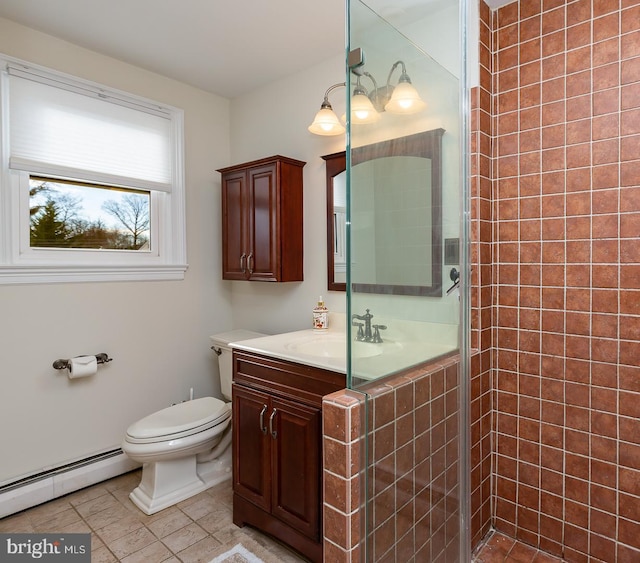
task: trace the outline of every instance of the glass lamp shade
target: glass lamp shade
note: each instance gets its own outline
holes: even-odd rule
[[[379,112],[377,112],[369,98],[364,94],[355,94],[351,100],[351,122],[355,124],[364,124],[377,122],[380,118]]]
[[[309,131],[314,134],[328,136],[341,134],[345,132],[344,126],[339,122],[338,118],[330,106],[328,107],[322,107],[317,113],[312,124],[308,128]]]
[[[419,112],[427,106],[421,99],[417,91],[410,82],[400,82],[394,89],[391,97],[389,101],[385,106],[385,110],[391,113],[400,114],[410,114]]]

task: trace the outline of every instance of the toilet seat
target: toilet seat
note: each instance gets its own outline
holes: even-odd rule
[[[142,444],[171,441],[201,433],[211,429],[221,424],[226,425],[231,415],[231,405],[213,397],[204,397],[194,400],[174,405],[154,413],[134,423],[127,429],[125,441],[132,444]]]

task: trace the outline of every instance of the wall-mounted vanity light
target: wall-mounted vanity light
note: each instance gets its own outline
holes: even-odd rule
[[[329,101],[328,96],[331,91],[337,88],[347,86],[344,82],[332,85],[326,90],[322,104],[320,109],[317,113],[312,124],[307,129],[313,134],[328,136],[341,134],[345,132],[345,128],[340,122]]]
[[[351,117],[352,123],[360,124],[364,124],[377,122],[380,118],[380,114],[376,109],[373,104],[366,89],[361,84],[359,75],[358,74],[356,85],[353,91],[351,102]]]
[[[362,68],[363,60],[362,52],[358,49],[352,52],[361,62],[350,64],[351,72],[356,75],[356,82],[351,99],[351,123],[356,124],[364,124],[373,123],[379,120],[381,112],[385,111],[395,114],[412,114],[421,111],[426,105],[411,82],[406,70],[405,63],[400,60],[393,64],[387,78],[386,85],[379,87],[374,77]],[[328,100],[328,94],[335,88],[347,85],[344,83],[333,84],[327,91],[320,109],[308,130],[313,133],[321,135],[335,135],[343,133],[345,129],[334,112]],[[373,89],[369,91],[361,84],[361,76],[369,78],[373,84]],[[399,66],[402,70],[396,86],[391,84],[392,75]]]
[[[369,78],[373,83],[374,89],[367,94],[376,110],[380,112],[385,111],[395,114],[411,114],[416,113],[424,109],[426,105],[411,82],[410,78],[406,71],[405,63],[400,60],[393,64],[389,73],[386,84],[382,87],[378,87],[376,80],[369,72],[363,71],[361,67],[352,70],[356,74],[361,74]],[[391,79],[394,72],[400,65],[401,69],[401,74],[396,86],[391,85]]]

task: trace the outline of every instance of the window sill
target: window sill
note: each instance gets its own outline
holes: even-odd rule
[[[166,281],[183,280],[185,272],[188,266],[184,265],[158,265],[141,267],[131,266],[124,266],[120,267],[111,265],[103,267],[97,266],[56,266],[55,268],[38,266],[0,267],[0,285],[68,283],[101,282]]]

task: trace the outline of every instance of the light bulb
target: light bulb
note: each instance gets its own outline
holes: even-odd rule
[[[345,132],[345,128],[340,123],[331,106],[324,106],[324,105],[317,113],[312,124],[308,128],[309,131],[314,134],[327,136],[340,134]]]
[[[425,108],[426,104],[422,101],[417,91],[410,82],[401,81],[394,89],[390,100],[385,106],[385,110],[391,113],[402,114],[410,114],[418,112]]]
[[[380,116],[369,99],[365,94],[355,94],[351,100],[351,114],[352,122],[356,124],[374,123],[379,120]]]

